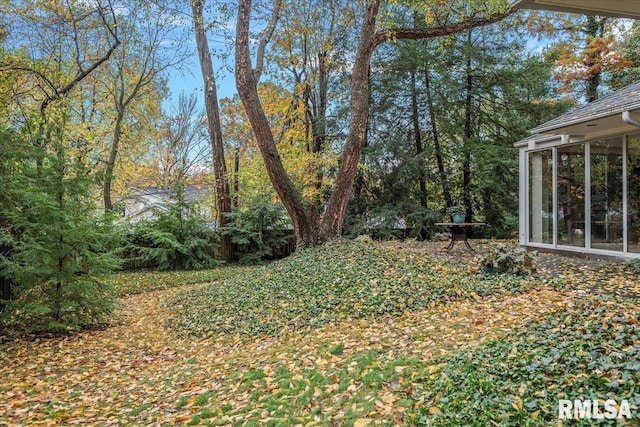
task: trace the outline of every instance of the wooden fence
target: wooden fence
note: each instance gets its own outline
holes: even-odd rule
[[[10,277],[3,275],[5,274],[0,273],[0,300],[8,301],[14,297],[12,290],[12,285],[13,283]],[[11,253],[11,248],[4,244],[0,243],[0,253],[2,257],[10,257]],[[4,311],[5,307],[4,303],[0,301],[0,314]]]

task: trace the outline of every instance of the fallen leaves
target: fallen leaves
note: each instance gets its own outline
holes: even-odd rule
[[[413,415],[422,410],[435,420],[449,412],[448,406],[439,401],[450,391],[427,397],[425,387],[450,372],[449,357],[461,357],[460,361],[490,360],[487,343],[505,340],[505,368],[530,356],[547,338],[565,333],[565,325],[574,323],[579,334],[610,334],[637,325],[637,317],[621,316],[608,305],[593,306],[593,316],[586,318],[576,312],[584,293],[570,290],[578,276],[563,278],[562,286],[530,288],[525,292],[464,292],[464,298],[449,295],[449,302],[437,301],[425,308],[390,312],[351,319],[335,319],[328,323],[286,329],[276,336],[246,337],[216,333],[207,338],[177,336],[166,320],[172,317],[171,307],[163,303],[194,287],[170,287],[171,280],[188,281],[172,275],[173,279],[162,279],[166,290],[141,293],[121,299],[122,308],[109,328],[57,338],[29,338],[4,343],[0,348],[0,425],[56,424],[107,425],[156,425],[197,424],[226,425],[267,423],[285,425],[349,425],[410,424]],[[542,389],[524,377],[510,383],[501,379],[509,397],[504,410],[524,414],[544,425],[548,420],[548,409],[526,407],[531,398],[553,399],[567,387],[550,374],[541,379],[549,387]],[[396,260],[411,255],[414,263],[425,254],[424,248],[388,248],[393,255],[383,271],[390,281],[409,273],[418,281],[420,272],[410,269],[402,270]],[[639,372],[639,363],[616,358],[633,344],[606,341],[603,345],[611,363],[623,364],[625,371]],[[439,258],[428,262],[440,274],[467,276]],[[603,370],[595,380],[620,387],[628,378]],[[546,330],[531,329],[536,320],[558,311],[564,314],[549,323]],[[550,351],[538,363],[553,366],[563,353]],[[201,273],[197,281],[217,275]],[[513,336],[523,337],[521,341],[508,341]],[[350,280],[343,274],[339,282]],[[460,381],[449,374],[455,385]],[[606,321],[607,331],[599,327]],[[143,281],[145,276],[130,276]],[[447,261],[452,255],[441,255]]]
[[[116,420],[126,424],[141,424],[157,422],[173,423],[194,419],[206,408],[214,419],[261,419],[265,416],[292,421],[291,415],[308,423],[319,416],[315,408],[333,408],[332,420],[352,419],[354,415],[401,420],[411,407],[407,397],[418,378],[413,376],[418,366],[431,372],[438,372],[421,361],[439,357],[441,349],[454,349],[470,345],[489,336],[506,332],[542,310],[554,307],[549,301],[534,306],[524,297],[513,297],[480,305],[470,302],[457,302],[434,310],[408,313],[393,319],[362,320],[355,323],[334,323],[307,333],[288,333],[277,339],[265,337],[242,342],[235,337],[219,337],[214,341],[175,337],[162,323],[167,314],[157,304],[158,293],[132,296],[123,302],[123,315],[130,321],[107,330],[72,336],[59,340],[21,341],[8,344],[7,356],[20,362],[0,370],[7,387],[0,385],[0,407],[13,423],[28,419],[45,420],[54,417],[97,423]],[[469,321],[469,315],[485,317],[486,323],[500,326],[494,329],[482,328]],[[536,301],[553,300],[557,294],[550,292]],[[43,411],[44,402],[56,402],[48,412]],[[35,399],[29,399],[29,390],[36,390]],[[214,408],[229,408],[218,415]],[[14,394],[5,394],[10,383]]]
[[[233,275],[223,282],[197,288],[181,294],[173,301],[168,302],[175,310],[175,315],[169,320],[172,326],[195,336],[213,336],[224,333],[248,336],[276,335],[305,328],[314,328],[333,322],[381,316],[391,316],[408,311],[421,310],[464,299],[478,300],[490,295],[523,291],[541,285],[535,279],[512,276],[489,277],[478,274],[467,274],[460,262],[446,262],[428,253],[418,255],[391,247],[364,242],[330,242],[320,249],[303,250],[284,260]]]
[[[473,423],[487,425],[498,422],[506,426],[535,425],[549,425],[557,421],[558,399],[612,399],[619,402],[627,398],[636,414],[640,403],[635,390],[640,378],[637,361],[640,354],[640,329],[635,321],[640,305],[633,301],[591,297],[568,302],[561,310],[550,312],[528,323],[514,334],[491,340],[473,351],[473,358],[469,349],[447,357],[441,375],[427,378],[421,386],[424,391],[425,401],[438,406],[447,417],[440,418],[430,410],[420,409],[423,420],[440,425],[467,425]],[[603,320],[607,321],[608,327],[602,328]]]

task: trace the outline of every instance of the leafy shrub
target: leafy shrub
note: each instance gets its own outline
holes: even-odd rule
[[[520,247],[516,247],[504,244],[499,244],[490,249],[486,254],[481,256],[478,260],[480,271],[484,273],[492,273],[513,274],[521,276],[526,276],[535,273],[536,269],[534,265],[534,259],[538,253],[534,251],[530,252],[525,249]]]
[[[626,262],[623,266],[625,270],[631,272],[631,273],[640,274],[640,259],[637,259],[632,261]]]
[[[9,301],[2,319],[8,327],[16,329],[26,328],[30,331],[61,331],[80,328],[91,323],[103,321],[116,305],[111,286],[97,277],[119,268],[119,259],[107,250],[105,243],[109,236],[108,226],[88,219],[73,218],[73,212],[61,215],[69,219],[61,229],[58,221],[48,224],[38,224],[40,230],[36,232],[26,230],[13,244],[11,257],[0,261],[2,274],[6,274],[13,279],[16,299]]]
[[[289,242],[290,228],[284,209],[281,204],[272,202],[268,195],[253,197],[244,209],[237,209],[228,215],[231,220],[230,224],[225,228],[225,232],[229,234],[232,242],[235,246],[236,255],[240,262],[246,264],[253,264],[262,260],[271,258],[276,255],[277,251]]]
[[[185,270],[210,268],[220,263],[215,258],[218,238],[218,234],[206,219],[198,214],[193,205],[185,203],[177,203],[170,206],[168,212],[158,212],[154,218],[137,222],[127,233],[125,239],[125,256],[128,267],[142,267],[161,270]]]
[[[374,239],[384,241],[409,238],[424,240],[430,236],[433,230],[433,224],[439,220],[440,216],[439,212],[424,208],[414,203],[405,202],[379,207],[366,208],[366,213],[346,216],[343,235],[351,239],[361,235],[368,235]]]

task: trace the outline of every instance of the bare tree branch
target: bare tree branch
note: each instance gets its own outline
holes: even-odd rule
[[[254,70],[254,77],[256,82],[259,81],[264,68],[264,55],[266,47],[270,40],[276,28],[279,17],[282,0],[275,0],[274,7],[269,24],[262,33],[261,36],[257,52],[256,66]]]
[[[387,41],[391,41],[405,39],[417,40],[445,36],[461,32],[465,30],[488,25],[499,22],[515,12],[514,8],[504,12],[492,14],[486,17],[478,18],[470,18],[458,23],[430,28],[392,28],[379,31],[374,35],[373,46],[377,46]]]

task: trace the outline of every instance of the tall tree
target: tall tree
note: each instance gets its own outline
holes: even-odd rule
[[[371,57],[376,47],[389,40],[432,38],[459,32],[466,29],[497,22],[509,14],[505,1],[488,8],[488,14],[482,14],[477,10],[463,10],[457,22],[436,22],[434,26],[423,28],[377,28],[377,21],[382,0],[367,0],[359,32],[359,39],[351,74],[350,103],[351,116],[348,135],[342,154],[334,188],[321,221],[307,207],[301,196],[288,177],[279,159],[276,145],[261,107],[256,88],[257,80],[252,67],[249,45],[249,32],[251,16],[251,0],[240,0],[237,19],[236,60],[236,85],[257,138],[270,178],[294,225],[299,245],[313,244],[320,237],[340,236],[361,153],[366,141],[369,98],[369,67]],[[440,9],[439,3],[435,9]]]
[[[556,60],[556,78],[561,84],[560,90],[566,93],[576,93],[578,98],[583,97],[588,103],[600,97],[602,91],[608,89],[602,87],[606,77],[612,73],[626,68],[629,64],[621,54],[616,36],[616,26],[619,20],[614,18],[589,15],[582,16],[578,15],[551,13],[531,14],[531,21],[534,25],[534,31],[551,37],[553,42],[546,54]]]
[[[317,209],[324,202],[322,189],[325,178],[325,164],[322,153],[326,151],[335,138],[331,135],[333,119],[329,116],[332,106],[330,101],[338,98],[339,86],[333,83],[340,77],[340,72],[348,63],[348,48],[352,41],[350,36],[355,23],[355,8],[352,3],[341,0],[322,1],[318,0],[305,0],[288,3],[288,7],[282,8],[281,29],[274,34],[273,49],[269,49],[273,62],[284,71],[284,76],[276,75],[280,79],[285,80],[289,77],[292,81],[292,97],[286,124],[295,128],[295,124],[303,123],[304,135],[295,133],[281,136],[300,139],[306,146],[306,150],[316,155],[309,166],[309,173],[313,175],[314,187],[312,202]]]
[[[207,117],[207,123],[211,142],[216,191],[216,206],[218,214],[218,223],[220,227],[226,226],[230,220],[228,215],[232,209],[232,198],[228,179],[218,100],[215,74],[207,37],[203,13],[205,5],[205,0],[191,0],[192,18],[195,34],[199,60],[204,86],[205,106]],[[230,259],[231,255],[230,248],[230,241],[227,237],[223,236],[221,248],[221,255],[223,259]]]
[[[24,49],[24,43],[30,46],[35,56],[27,59],[23,56],[4,56],[0,63],[0,72],[16,74],[22,76],[21,85],[15,88],[11,100],[17,107],[18,114],[10,116],[24,124],[29,122],[28,117],[36,108],[40,116],[39,122],[31,122],[32,126],[27,130],[36,136],[38,145],[45,147],[48,143],[46,111],[50,104],[65,98],[83,81],[109,60],[120,44],[117,15],[113,6],[111,0],[96,0],[91,6],[77,0],[63,3],[48,3],[44,5],[32,5],[28,2],[20,1],[8,3],[3,11],[8,16],[14,16],[10,30],[14,36],[11,41],[16,50]]]
[[[158,168],[158,176],[157,185],[164,188],[184,187],[190,175],[195,175],[199,169],[203,169],[204,163],[210,159],[211,147],[205,134],[206,130],[203,124],[206,120],[205,115],[197,111],[197,99],[195,95],[188,96],[183,93],[179,97],[177,109],[170,117],[165,118],[161,124],[158,138],[153,145],[152,161]]]
[[[243,103],[248,118],[250,122],[270,179],[277,193],[284,205],[292,221],[296,234],[298,245],[306,245],[311,244],[316,240],[318,232],[311,216],[311,211],[288,175],[280,157],[268,120],[261,105],[261,101],[257,89],[259,74],[259,67],[252,67],[249,38],[250,34],[251,0],[240,0],[237,20],[236,57],[236,83],[239,95]],[[264,57],[258,56],[257,65],[262,63]]]
[[[517,223],[517,155],[512,146],[513,141],[526,136],[528,129],[564,111],[568,104],[559,102],[550,85],[553,62],[528,53],[524,46],[528,38],[519,30],[518,16],[511,16],[499,24],[467,31],[447,37],[414,43],[409,41],[383,46],[372,62],[372,91],[371,124],[367,147],[364,153],[360,185],[369,200],[358,199],[359,205],[350,204],[348,230],[349,234],[362,232],[363,219],[375,220],[386,219],[390,225],[401,215],[417,238],[421,227],[430,228],[430,224],[442,218],[444,208],[448,205],[444,189],[448,189],[453,200],[463,202],[465,189],[472,208],[472,214],[480,216],[492,225],[486,229],[491,235],[508,237]],[[414,91],[417,95],[419,123],[426,155],[420,159],[415,153]],[[420,196],[420,172],[425,172],[428,200],[426,212],[422,207]],[[421,78],[414,81],[412,74],[414,70]]]
[[[10,167],[0,163],[1,180],[9,187],[10,199],[0,205],[0,216],[4,226],[0,231],[0,240],[12,246],[11,258],[0,258],[0,275],[13,277],[20,298],[10,304],[4,314],[10,321],[21,320],[28,329],[69,330],[102,319],[113,306],[113,297],[107,293],[108,285],[100,283],[96,278],[116,265],[106,246],[109,221],[99,221],[94,214],[95,203],[93,195],[94,176],[87,174],[83,164],[70,155],[70,129],[73,125],[74,112],[69,101],[76,89],[88,78],[107,63],[119,44],[117,15],[110,2],[70,2],[31,3],[16,2],[10,6],[23,13],[12,24],[18,33],[28,28],[34,33],[25,34],[16,50],[30,53],[11,57],[19,61],[2,64],[2,71],[20,75],[11,100],[23,114],[12,116],[14,133],[9,142],[16,147],[7,147],[3,136],[2,151],[8,148]]]
[[[607,82],[613,89],[618,89],[639,80],[640,78],[640,21],[636,20],[629,25],[622,24],[618,36],[620,40],[620,49],[619,51],[627,66],[623,69],[613,71]]]
[[[167,41],[172,40],[177,33],[171,25],[172,15],[151,3],[143,3],[133,0],[126,19],[122,19],[120,25],[122,48],[116,52],[108,70],[104,74],[104,85],[115,115],[112,127],[112,134],[110,146],[104,162],[103,198],[105,211],[109,212],[113,209],[112,194],[112,185],[118,153],[123,141],[127,139],[127,118],[134,120],[139,124],[143,123],[150,117],[159,114],[159,103],[163,90],[162,74],[169,68],[181,63],[185,57],[185,51],[167,46]],[[175,44],[182,45],[181,40],[174,40]],[[135,128],[132,122],[130,128]]]

